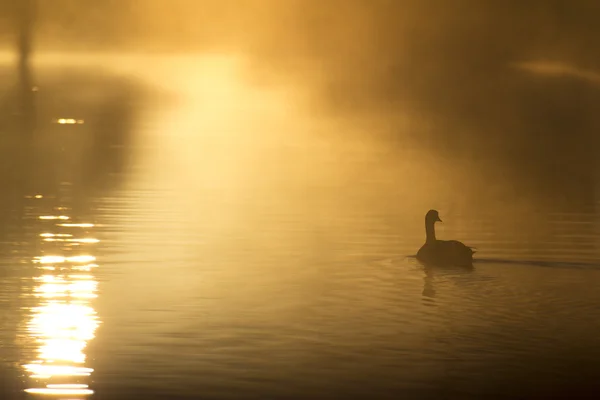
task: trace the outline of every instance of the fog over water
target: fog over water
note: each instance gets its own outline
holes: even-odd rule
[[[0,398],[45,398],[238,398],[461,398],[583,395],[595,393],[600,272],[599,126],[600,58],[593,50],[599,38],[600,5],[592,1],[543,1],[488,3],[474,1],[308,0],[197,1],[193,0],[0,1],[0,13]],[[436,208],[444,222],[436,224],[438,239],[455,239],[477,248],[473,270],[423,266],[413,257],[425,240],[424,215]]]

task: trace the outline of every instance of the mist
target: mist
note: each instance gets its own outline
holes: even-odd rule
[[[594,358],[598,316],[599,200],[600,57],[594,49],[600,38],[600,3],[593,1],[359,0],[0,0],[0,182],[5,189],[0,201],[1,295],[7,316],[0,334],[0,378],[13,383],[0,387],[4,399],[17,393],[75,394],[71,390],[115,398],[131,398],[131,392],[150,398],[260,398],[301,393],[303,398],[326,394],[375,396],[396,393],[501,393],[540,376],[558,386],[591,377],[564,363]],[[412,257],[421,245],[436,244],[438,238],[464,241],[463,249],[477,248],[473,268],[456,270],[419,265]],[[424,231],[423,216],[430,208],[437,217]]]
[[[331,0],[326,2],[258,0],[253,2],[176,0],[172,1],[105,1],[101,3],[63,0],[52,2],[3,2],[3,41],[7,50],[17,48],[29,57],[30,47],[39,58],[45,54],[91,55],[100,54],[205,56],[236,59],[239,77],[258,90],[288,90],[288,100],[297,103],[309,118],[329,119],[330,130],[301,140],[328,142],[333,149],[366,146],[380,148],[370,174],[412,170],[400,175],[425,191],[457,188],[468,198],[482,198],[499,205],[516,197],[530,208],[588,202],[596,193],[598,139],[595,133],[600,121],[596,111],[599,89],[600,60],[591,50],[600,33],[594,22],[600,8],[594,1],[577,1],[566,7],[560,2],[535,1],[525,4],[514,1],[494,4],[465,0],[450,4],[439,1]],[[446,167],[432,176],[426,170],[435,171],[440,162]],[[194,76],[193,68],[187,66],[187,76]],[[282,141],[290,133],[280,132]]]
[[[345,121],[351,128],[332,134],[345,141],[357,134],[362,142],[392,141],[399,148],[416,148],[457,159],[476,159],[481,173],[503,177],[525,191],[535,181],[531,196],[541,199],[556,195],[562,186],[584,181],[587,188],[591,187],[594,153],[599,145],[596,138],[599,62],[593,50],[600,34],[595,22],[600,8],[594,1],[570,2],[568,7],[557,1],[507,2],[492,4],[466,0],[450,3],[438,1],[274,1],[144,1],[108,1],[102,2],[60,1],[35,3],[33,41],[36,52],[159,54],[223,54],[243,59],[245,79],[261,86],[291,85],[307,94],[305,105],[314,113]],[[573,198],[590,195],[584,189],[572,187]],[[10,34],[5,32],[6,45],[10,45]]]

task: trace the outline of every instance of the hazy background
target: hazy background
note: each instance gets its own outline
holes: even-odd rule
[[[571,202],[592,196],[598,122],[599,60],[593,49],[600,35],[596,22],[600,8],[596,1],[537,1],[524,2],[437,1],[331,0],[181,1],[116,1],[90,2],[60,0],[51,2],[38,2],[31,19],[36,52],[159,54],[172,53],[216,54],[241,60],[244,79],[265,87],[288,85],[303,89],[292,94],[296,101],[303,92],[311,113],[340,119],[344,128],[329,133],[330,140],[373,144],[382,138],[388,146],[427,148],[433,158],[448,157],[457,168],[472,168],[476,164],[482,181],[453,183],[464,191],[480,190],[482,196],[495,189],[494,196],[527,196],[538,201]],[[9,50],[15,39],[10,16],[19,5],[3,1],[2,41]]]
[[[266,394],[395,396],[402,390],[410,394],[498,394],[528,383],[532,393],[592,385],[595,359],[600,245],[598,150],[600,59],[596,54],[600,5],[593,1],[366,1],[348,0],[159,1],[6,0],[0,1],[0,181],[3,191],[0,201],[0,304],[4,312],[0,327],[0,388],[8,399],[28,388],[49,388],[25,368],[35,361],[51,368],[62,353],[67,364],[92,368],[91,377],[79,378],[102,398],[161,397],[264,398]],[[439,209],[444,223],[438,225],[438,237],[459,239],[479,248],[474,272],[428,270],[408,259],[424,241],[423,216],[430,207]],[[72,342],[55,340],[68,329],[85,334]],[[85,304],[84,314],[53,307]],[[57,124],[59,118],[81,119],[82,125]],[[95,262],[84,266],[73,255]]]

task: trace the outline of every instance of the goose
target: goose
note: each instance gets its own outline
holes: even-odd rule
[[[472,267],[474,249],[458,241],[454,240],[445,241],[436,239],[435,228],[435,223],[441,221],[438,210],[429,210],[425,216],[426,242],[418,251],[416,257],[422,264],[439,265],[444,265],[465,266]]]

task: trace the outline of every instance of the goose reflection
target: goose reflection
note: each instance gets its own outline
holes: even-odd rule
[[[436,295],[436,291],[434,283],[435,275],[431,267],[424,266],[424,282],[422,295],[427,298],[433,299]]]
[[[438,289],[435,281],[459,281],[462,276],[473,273],[476,269],[468,267],[454,266],[449,267],[447,266],[425,265],[423,267],[424,276],[423,279],[423,286],[422,295],[428,306],[437,295]]]

